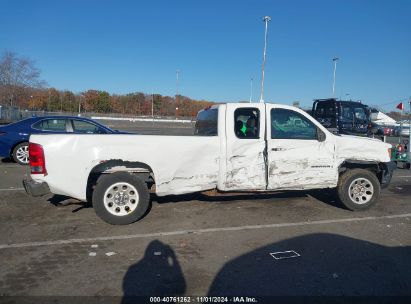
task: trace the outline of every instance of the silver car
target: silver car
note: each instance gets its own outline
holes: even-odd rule
[[[394,129],[394,134],[395,136],[408,137],[410,134],[410,127],[409,123],[405,123],[401,126],[396,126]]]

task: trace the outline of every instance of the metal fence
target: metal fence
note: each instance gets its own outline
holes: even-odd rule
[[[78,112],[59,112],[37,111],[23,110],[17,107],[12,107],[0,106],[0,124],[9,123],[21,120],[27,118],[31,117],[54,116],[79,116]],[[146,116],[136,116],[118,113],[81,113],[80,115],[87,118],[98,117],[126,118],[135,119],[137,118],[150,120],[154,118],[156,121],[163,120],[183,120],[196,121],[191,117],[176,117]]]
[[[35,111],[21,110],[20,108],[16,107],[10,107],[0,106],[0,122],[3,123],[9,123],[21,120],[27,118],[35,116],[51,116],[72,115],[76,115],[75,113],[53,112],[39,111]]]
[[[8,122],[12,122],[23,119],[21,115],[21,110],[20,112],[19,108],[12,107],[8,107],[0,106],[0,122],[6,123]]]

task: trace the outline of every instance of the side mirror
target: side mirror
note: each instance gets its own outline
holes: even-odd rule
[[[326,134],[319,128],[317,128],[317,140],[320,142],[324,142],[326,138]]]

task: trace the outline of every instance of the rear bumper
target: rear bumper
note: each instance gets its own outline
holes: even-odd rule
[[[397,166],[395,162],[391,161],[391,162],[384,163],[380,163],[381,175],[381,184],[382,188],[384,188],[388,186],[391,180],[393,173],[393,171],[397,169]]]
[[[35,197],[45,195],[51,192],[50,191],[48,184],[44,182],[37,182],[33,180],[23,180],[23,185],[26,192],[28,194]]]

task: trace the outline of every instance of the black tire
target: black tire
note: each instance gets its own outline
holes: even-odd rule
[[[97,181],[92,197],[92,202],[94,210],[99,217],[106,222],[113,225],[126,225],[137,221],[145,215],[150,205],[150,195],[146,183],[139,176],[124,172],[117,172],[119,173],[107,174],[103,174]],[[135,199],[135,205],[131,203],[134,199],[121,199],[121,203],[119,198],[120,192],[124,193],[121,197],[126,196],[128,193],[130,198],[132,197],[130,193],[137,191]],[[126,187],[127,190],[123,191],[115,191],[116,185],[120,185],[120,187]],[[119,202],[115,202],[116,196]],[[119,210],[117,214],[113,214],[118,210]],[[131,185],[133,187],[128,187],[127,185]],[[130,207],[135,209],[130,210]]]
[[[15,162],[21,165],[27,165],[29,164],[29,160],[28,149],[29,144],[28,142],[24,142],[15,146],[12,153],[12,157]]]
[[[369,209],[378,202],[380,195],[381,188],[380,183],[376,175],[371,171],[363,169],[349,169],[340,175],[337,187],[337,194],[340,201],[347,209],[354,211],[360,211]],[[356,191],[360,188],[361,192]]]

